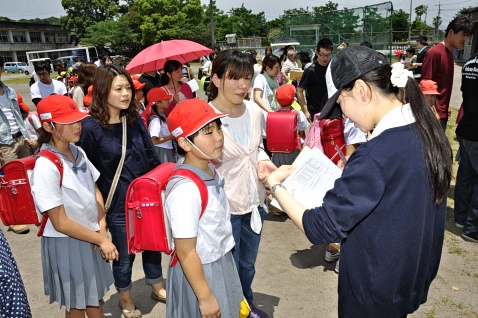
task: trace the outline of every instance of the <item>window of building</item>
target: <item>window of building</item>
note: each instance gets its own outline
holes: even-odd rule
[[[23,62],[27,63],[27,59],[26,52],[17,51],[17,61],[19,62]]]
[[[33,32],[31,31],[29,32],[30,38],[31,43],[40,43],[42,42],[41,37],[41,32]]]
[[[27,43],[27,41],[26,37],[25,32],[21,31],[12,31],[12,33],[13,39],[15,43]]]
[[[2,56],[4,58],[5,62],[13,62],[13,60],[12,53],[9,51],[0,51],[0,56]]]
[[[59,33],[58,32],[58,37],[59,43],[68,43],[68,40],[67,33],[63,32]]]
[[[45,42],[48,43],[55,43],[55,33],[53,32],[45,32],[44,37],[45,35]]]
[[[4,30],[0,30],[0,42],[6,43],[10,42],[8,36],[8,31]]]

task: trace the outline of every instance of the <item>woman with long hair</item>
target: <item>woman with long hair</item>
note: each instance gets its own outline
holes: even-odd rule
[[[281,107],[277,102],[275,95],[276,90],[279,88],[279,84],[276,79],[277,74],[280,72],[280,62],[279,58],[274,55],[268,55],[263,60],[261,73],[257,75],[254,81],[253,92],[253,98],[254,102],[258,105],[266,112],[275,111]]]
[[[125,69],[112,64],[108,64],[96,69],[93,95],[90,110],[91,117],[84,118],[79,145],[84,149],[88,157],[100,173],[97,185],[106,201],[113,183],[114,177],[122,155],[122,137],[123,133],[122,120],[127,120],[127,132],[126,151],[123,165],[115,192],[106,216],[106,221],[113,241],[119,252],[119,260],[113,261],[113,273],[115,281],[115,286],[119,292],[119,305],[125,317],[141,317],[141,313],[134,304],[131,294],[132,280],[131,282],[132,267],[136,254],[128,254],[126,231],[125,206],[126,192],[130,183],[138,177],[148,172],[160,164],[149,135],[141,118],[138,113],[132,79]],[[141,255],[147,284],[152,286],[151,299],[165,302],[166,292],[163,286],[163,279],[161,263],[161,252],[145,251]]]
[[[163,69],[163,73],[160,80],[161,86],[166,92],[168,94],[173,96],[169,101],[168,108],[163,111],[167,116],[177,104],[184,100],[193,98],[192,90],[188,84],[181,81],[182,77],[182,71],[183,65],[179,61],[175,60],[168,60],[164,65]]]
[[[81,110],[87,109],[84,103],[84,98],[88,93],[88,88],[93,85],[95,72],[98,67],[93,63],[82,63],[79,67],[77,72],[78,76],[78,87],[74,90],[72,98],[76,103]]]
[[[251,317],[269,317],[254,305],[251,286],[255,273],[255,266],[261,235],[262,224],[265,216],[265,189],[261,181],[275,168],[264,150],[262,139],[262,133],[265,123],[260,108],[254,103],[243,99],[248,91],[253,73],[253,64],[249,54],[243,53],[236,50],[228,50],[221,53],[213,62],[211,76],[211,82],[208,88],[212,99],[210,104],[217,112],[230,115],[221,119],[224,135],[223,156],[219,159],[214,161],[218,170],[225,180],[225,191],[230,205],[232,229],[235,242],[233,255],[239,274],[244,295],[252,310]]]

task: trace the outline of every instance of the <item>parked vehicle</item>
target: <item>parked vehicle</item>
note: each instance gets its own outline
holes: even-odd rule
[[[30,74],[27,68],[28,67],[26,63],[24,62],[5,62],[4,65],[4,69],[5,73],[9,73],[10,72],[14,73],[16,72],[21,73],[25,72],[26,75]]]

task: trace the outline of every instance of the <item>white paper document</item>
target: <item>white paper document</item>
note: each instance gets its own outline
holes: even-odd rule
[[[293,165],[295,169],[292,173],[283,183],[289,193],[307,208],[314,208],[322,205],[323,199],[327,191],[333,188],[334,183],[341,175],[342,171],[328,158],[321,151],[316,148],[312,148],[304,147],[300,154],[294,162]],[[274,198],[271,204],[280,209],[282,208]]]

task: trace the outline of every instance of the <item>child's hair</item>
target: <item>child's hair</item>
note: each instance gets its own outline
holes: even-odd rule
[[[268,67],[271,69],[278,63],[280,66],[280,61],[278,57],[272,54],[265,56],[263,61],[262,64],[262,69],[260,73],[263,74],[266,72],[266,67]]]
[[[427,105],[423,95],[414,79],[409,78],[405,87],[405,94],[400,94],[400,89],[392,85],[390,78],[392,69],[391,65],[385,65],[371,71],[348,84],[343,87],[343,90],[351,90],[354,86],[357,79],[361,79],[366,83],[376,88],[379,94],[386,96],[394,95],[403,103],[409,103],[419,129],[424,145],[424,156],[429,170],[429,174],[434,193],[434,200],[439,205],[446,197],[451,180],[452,162],[452,151],[448,141],[433,113]],[[405,96],[402,100],[401,95]]]
[[[38,148],[42,148],[40,147],[44,144],[49,144],[52,140],[53,139],[52,134],[44,129],[42,129],[42,131],[38,138],[37,142],[38,144]],[[61,134],[62,127],[61,129],[57,132]],[[47,123],[51,125],[53,124],[54,126],[54,123]],[[54,127],[57,128],[57,126]]]
[[[225,50],[215,58],[212,65],[211,80],[215,73],[220,80],[226,76],[229,80],[230,79],[252,78],[254,71],[254,67],[249,54],[243,53],[237,50]],[[213,99],[218,96],[218,87],[216,87],[212,80],[211,81],[208,87],[208,91],[210,92],[210,97]]]
[[[158,106],[155,104],[154,103],[151,107],[151,113],[152,115],[156,115],[159,119],[162,122],[166,122],[166,119],[162,116],[158,110]]]
[[[217,118],[204,126],[196,132],[188,136],[187,137],[187,138],[190,142],[194,144],[194,140],[199,133],[200,132],[202,131],[206,133],[210,131],[209,130],[210,124],[215,123],[219,129],[222,125],[220,118]],[[178,144],[177,150],[179,155],[181,156],[185,156],[187,152],[182,148]]]
[[[43,60],[34,63],[34,69],[36,73],[40,72],[44,70],[48,72],[51,72],[51,65],[47,60]]]
[[[130,85],[132,93],[132,97],[129,106],[126,110],[121,110],[120,116],[126,115],[128,123],[131,124],[135,121],[138,114],[136,105],[134,85],[130,75],[124,68],[111,64],[107,64],[96,69],[92,102],[90,106],[90,113],[93,117],[98,118],[100,125],[104,127],[109,127],[110,111],[107,100],[111,89],[113,80],[117,76],[122,75],[126,77]]]

